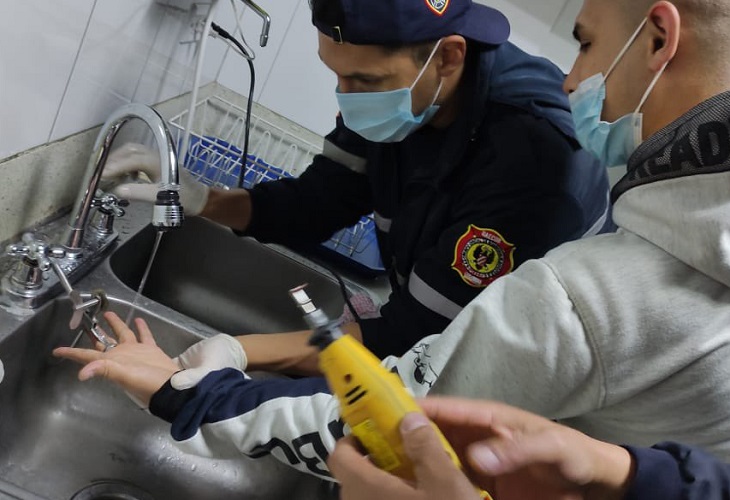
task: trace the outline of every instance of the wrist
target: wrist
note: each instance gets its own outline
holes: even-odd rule
[[[213,221],[231,228],[237,231],[245,231],[250,224],[252,208],[251,198],[249,192],[243,189],[237,189],[229,191],[217,189],[209,189],[207,194],[206,203],[198,214]]]
[[[586,496],[586,500],[624,500],[635,475],[635,462],[633,456],[624,448],[612,444],[596,441],[595,451],[594,466],[597,473]]]

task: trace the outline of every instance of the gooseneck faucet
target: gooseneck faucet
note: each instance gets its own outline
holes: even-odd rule
[[[63,240],[63,247],[68,258],[78,258],[82,255],[84,235],[91,210],[94,207],[101,176],[115,138],[120,129],[130,120],[140,119],[148,126],[152,133],[159,151],[160,169],[160,183],[153,214],[152,224],[160,231],[179,227],[183,221],[183,209],[179,201],[179,177],[177,155],[172,137],[164,120],[153,108],[142,104],[132,103],[121,107],[111,114],[99,132],[82,183],[82,188],[76,201]]]

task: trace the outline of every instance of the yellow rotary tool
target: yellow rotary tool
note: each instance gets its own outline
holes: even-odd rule
[[[413,465],[403,448],[399,427],[402,419],[407,413],[423,411],[407,390],[398,376],[385,369],[378,358],[353,337],[342,332],[339,322],[330,320],[325,313],[314,305],[303,285],[288,291],[304,315],[304,319],[313,331],[310,343],[319,349],[319,367],[340,404],[341,417],[351,429],[353,434],[361,443],[376,466],[404,479],[415,479]],[[461,462],[440,430],[434,425],[444,447],[456,465],[461,469]],[[492,500],[488,493],[480,491],[482,498]]]

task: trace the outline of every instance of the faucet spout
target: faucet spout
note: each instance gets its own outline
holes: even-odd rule
[[[160,163],[160,181],[158,195],[153,214],[153,225],[161,230],[179,227],[183,220],[183,209],[179,202],[179,176],[177,155],[173,140],[165,121],[153,108],[142,104],[132,103],[118,108],[105,122],[98,135],[82,183],[82,187],[71,214],[63,241],[63,245],[69,257],[75,258],[81,255],[85,230],[101,178],[111,147],[118,132],[129,120],[140,119],[148,126],[154,137],[159,151]]]

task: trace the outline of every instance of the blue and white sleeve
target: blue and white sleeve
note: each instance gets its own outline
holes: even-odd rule
[[[225,458],[243,455],[254,458],[270,455],[298,470],[329,480],[333,480],[326,465],[326,460],[337,440],[344,435],[344,426],[340,418],[338,402],[331,394],[324,378],[250,380],[239,370],[225,369],[209,373],[196,387],[181,391],[173,389],[168,382],[153,397],[150,403],[150,412],[171,423],[171,434],[183,451],[202,456]]]

